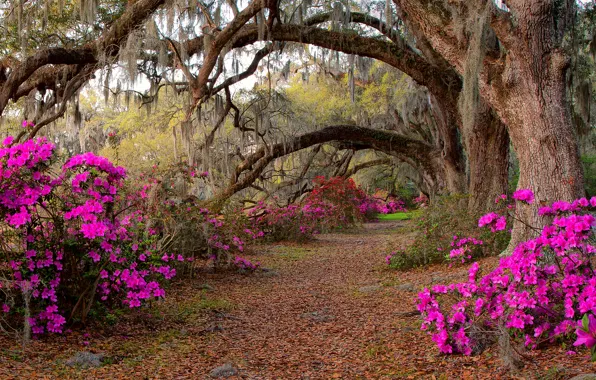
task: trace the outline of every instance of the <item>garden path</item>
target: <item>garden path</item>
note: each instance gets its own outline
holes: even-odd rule
[[[431,284],[465,278],[467,269],[438,266],[401,273],[387,269],[383,259],[389,248],[404,246],[413,235],[407,222],[383,222],[368,224],[357,230],[318,236],[316,240],[302,244],[285,243],[260,246],[247,258],[260,261],[267,271],[250,274],[224,273],[205,273],[169,295],[165,304],[131,315],[123,315],[113,328],[70,333],[64,337],[33,343],[23,355],[1,343],[0,378],[127,378],[206,379],[231,364],[239,379],[305,379],[497,378],[509,376],[492,350],[476,357],[440,356],[430,338],[419,330],[420,321],[415,312],[416,291]],[[547,352],[532,353],[532,360],[519,378],[533,378],[537,372],[559,376],[589,371],[591,366],[585,358],[565,357],[563,349],[551,349]],[[89,369],[71,368],[64,363],[73,353],[82,350],[105,353],[104,366]],[[485,264],[493,265],[496,259],[487,259]]]

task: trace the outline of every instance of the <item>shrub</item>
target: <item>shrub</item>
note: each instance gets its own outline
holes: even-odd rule
[[[383,192],[378,190],[373,196],[367,196],[360,202],[359,209],[365,220],[370,221],[376,221],[378,214],[390,214],[398,212],[406,212],[405,202],[401,199],[391,195],[382,196]]]
[[[397,269],[404,270],[431,264],[460,260],[466,261],[476,258],[485,256],[499,252],[506,247],[509,236],[503,232],[493,234],[477,228],[478,215],[467,210],[467,196],[459,195],[453,195],[438,198],[426,207],[421,209],[421,214],[416,220],[416,229],[421,232],[416,237],[414,241],[404,252],[393,255],[390,261],[390,266]]]
[[[0,300],[1,307],[0,322],[6,327],[24,320],[25,333],[61,332],[68,319],[77,318],[84,321],[98,299],[105,303],[121,302],[131,308],[137,307],[147,300],[165,296],[160,282],[171,278],[177,273],[167,262],[178,258],[156,250],[154,232],[145,230],[146,215],[136,207],[135,200],[143,197],[144,193],[127,195],[123,192],[127,172],[104,158],[88,153],[72,157],[56,175],[51,168],[54,146],[43,138],[15,144],[10,136],[0,148]]]
[[[418,307],[424,318],[422,329],[430,332],[441,352],[471,354],[480,347],[488,335],[499,336],[501,341],[519,343],[531,349],[536,348],[544,343],[566,338],[575,331],[578,335],[577,345],[595,346],[596,327],[592,319],[596,311],[596,279],[591,259],[596,251],[591,242],[595,217],[589,213],[590,207],[596,207],[596,196],[589,201],[583,198],[570,203],[560,201],[539,209],[538,214],[549,217],[552,222],[543,228],[539,237],[520,243],[510,256],[501,259],[498,267],[482,278],[477,278],[480,268],[477,262],[469,268],[469,278],[468,282],[446,285],[437,285],[420,293]],[[500,221],[502,215],[490,213],[480,219],[479,226],[487,226],[496,231],[507,229]],[[533,194],[528,190],[514,192],[513,198],[520,202],[533,203]]]
[[[333,206],[328,208],[329,216],[337,219],[337,225],[351,225],[363,221],[365,213],[366,213],[370,203],[375,203],[361,188],[357,186],[351,178],[345,179],[342,177],[334,177],[327,179],[321,176],[314,179],[315,186],[310,194],[306,197],[306,204],[310,204],[319,206],[326,205]]]
[[[335,206],[326,203],[316,204],[308,201],[303,204],[293,204],[283,207],[277,207],[260,201],[254,208],[250,210],[249,214],[252,219],[253,230],[257,230],[262,231],[265,239],[269,241],[303,241],[308,239],[314,235],[334,226],[335,220],[330,217],[334,213]]]
[[[147,200],[143,204],[147,212],[151,217],[148,224],[158,235],[158,247],[163,250],[174,251],[186,260],[175,263],[179,272],[192,274],[194,260],[199,258],[210,259],[216,268],[221,268],[234,266],[233,257],[242,253],[251,242],[263,236],[263,231],[253,231],[252,226],[247,214],[241,209],[225,209],[223,213],[213,213],[197,198],[193,196],[184,197],[176,189],[176,181],[185,183],[189,185],[204,180],[209,176],[209,172],[198,172],[195,168],[180,164],[161,171],[159,178],[153,178],[157,172],[157,167],[144,179],[152,184],[144,189],[148,193]]]
[[[388,213],[403,209],[403,202],[392,197],[385,202],[369,196],[350,179],[335,177],[328,179],[318,176],[315,180],[315,186],[311,193],[299,204],[292,204],[284,207],[280,207],[260,202],[248,214],[253,220],[253,230],[263,231],[267,240],[272,241],[290,240],[297,241],[305,240],[318,233],[330,231],[337,228],[348,228],[366,220],[374,219],[378,213]]]
[[[239,268],[254,271],[260,265],[253,265],[249,261],[238,256],[244,252],[247,245],[264,236],[264,232],[252,227],[248,217],[242,210],[234,209],[217,216],[208,214],[206,209],[203,209],[205,220],[203,227],[206,233],[207,238],[208,256],[213,260],[215,267],[222,267],[235,266]],[[247,264],[243,266],[240,264]],[[231,259],[235,256],[234,260]]]

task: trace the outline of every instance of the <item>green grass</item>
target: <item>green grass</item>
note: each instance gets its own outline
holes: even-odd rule
[[[420,210],[413,210],[415,211],[405,212],[401,212],[390,214],[382,214],[378,215],[378,219],[382,221],[390,221],[409,220],[416,217],[420,214]]]

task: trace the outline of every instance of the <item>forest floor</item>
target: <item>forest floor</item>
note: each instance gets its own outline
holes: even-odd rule
[[[251,274],[227,273],[200,273],[195,279],[173,287],[165,301],[147,308],[106,318],[104,327],[96,326],[33,342],[24,349],[4,337],[0,342],[0,379],[50,378],[115,379],[125,378],[206,379],[231,367],[236,379],[428,379],[522,378],[565,379],[578,374],[596,372],[596,365],[591,364],[585,351],[570,356],[561,344],[543,350],[526,353],[525,368],[514,373],[505,369],[495,347],[473,357],[439,355],[430,337],[420,330],[420,316],[415,313],[416,292],[431,284],[465,280],[468,267],[435,266],[404,272],[397,272],[386,268],[383,257],[391,250],[405,245],[414,237],[408,221],[388,221],[368,224],[357,230],[318,236],[314,241],[302,244],[283,243],[260,246],[248,257],[269,270]],[[76,353],[86,351],[103,355],[102,366],[94,368],[83,368],[69,365],[68,359]],[[495,267],[497,258],[481,260],[481,267]]]

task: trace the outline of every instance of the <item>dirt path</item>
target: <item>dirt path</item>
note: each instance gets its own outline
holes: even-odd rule
[[[63,338],[35,344],[23,355],[5,348],[0,359],[0,378],[133,378],[206,379],[213,369],[228,363],[237,369],[236,379],[311,379],[484,378],[509,377],[491,350],[477,357],[439,356],[430,338],[419,330],[419,316],[412,315],[417,291],[434,282],[449,281],[465,274],[465,268],[446,271],[444,267],[397,274],[384,268],[383,260],[390,240],[393,247],[403,244],[408,235],[402,223],[378,223],[349,233],[323,235],[308,244],[280,244],[261,247],[253,259],[259,260],[270,271],[253,275],[231,274],[207,274],[170,296],[166,305],[136,314],[134,318],[121,316],[114,329],[70,334]],[[526,376],[537,371],[557,375],[590,371],[591,367],[584,358],[566,358],[561,350],[550,350],[549,355],[564,359],[573,369],[537,364],[528,365]],[[65,358],[80,350],[105,353],[107,364],[94,369],[73,369],[65,364]],[[541,352],[534,355],[539,364]]]

